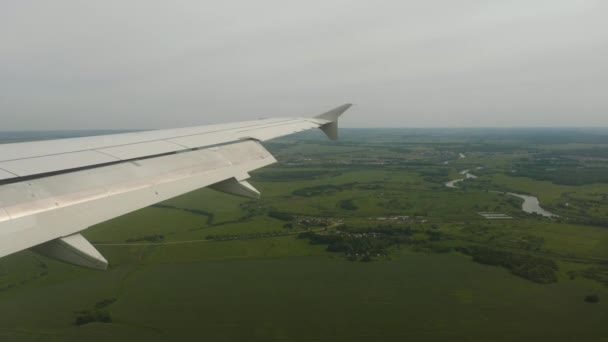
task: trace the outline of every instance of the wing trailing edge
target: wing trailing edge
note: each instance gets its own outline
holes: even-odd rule
[[[81,234],[77,233],[69,236],[56,239],[34,247],[32,250],[40,254],[65,262],[93,269],[106,270],[108,265],[107,261]]]
[[[245,180],[240,180],[236,178],[231,178],[209,186],[209,188],[225,193],[247,198],[254,199],[261,199],[261,193],[254,187],[250,183]]]

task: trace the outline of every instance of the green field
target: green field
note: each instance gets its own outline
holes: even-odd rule
[[[26,251],[0,259],[0,337],[4,341],[94,341],[149,340],[270,341],[608,341],[608,182],[603,182],[598,167],[608,173],[608,132],[541,132],[525,130],[352,130],[344,130],[341,143],[328,143],[317,134],[300,134],[266,144],[281,163],[254,173],[252,181],[264,197],[256,202],[203,189],[90,228],[84,234],[110,262],[110,269],[103,273],[65,264]],[[501,193],[507,191],[538,196],[543,207],[560,216],[551,219],[523,212],[519,200]],[[450,190],[443,183],[463,177],[459,172],[468,169],[477,176]],[[512,218],[494,221],[481,217],[480,212],[502,213]],[[591,294],[599,298],[598,304],[584,300]]]

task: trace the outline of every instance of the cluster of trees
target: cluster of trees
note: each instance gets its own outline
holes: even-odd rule
[[[105,309],[116,301],[116,298],[108,298],[100,301],[95,304],[95,309],[82,311],[77,312],[77,317],[76,315],[74,324],[80,326],[95,322],[106,323],[111,323],[112,319],[110,313]]]
[[[436,168],[426,169],[420,172],[420,174],[423,178],[426,181],[432,183],[444,183],[448,181],[449,181],[449,170],[448,168],[444,168],[434,167]]]
[[[321,244],[325,244],[329,245],[335,243],[342,240],[342,237],[338,234],[321,234],[314,232],[303,232],[298,235],[298,238],[303,239],[308,239],[311,244],[317,245]]]
[[[197,209],[179,208],[174,206],[163,204],[156,204],[151,207],[166,209],[179,210],[181,210],[193,214],[207,217],[207,222],[205,222],[209,225],[212,225],[214,220],[214,214],[205,210]]]
[[[240,208],[245,214],[234,221],[237,222],[242,222],[247,220],[253,217],[266,214],[268,209],[263,205],[263,202],[255,201],[246,201],[239,205]]]
[[[204,216],[208,217],[207,218],[207,222],[206,222],[208,225],[212,225],[214,220],[214,214],[210,212],[204,210],[196,209],[189,209],[185,208],[181,210],[197,215]]]
[[[469,246],[467,247],[458,247],[457,250],[473,257],[473,261],[483,264],[500,266],[510,270],[512,274],[516,275],[537,283],[545,284],[557,282],[558,280],[557,276],[558,266],[553,260],[537,257],[525,254],[519,254],[505,251],[501,251],[479,246]]]
[[[299,238],[308,240],[311,244],[320,245],[327,245],[327,252],[344,253],[350,261],[371,261],[376,256],[388,256],[391,247],[409,246],[418,251],[436,253],[448,253],[454,249],[449,243],[445,243],[446,239],[442,232],[434,230],[419,231],[409,226],[400,226],[394,227],[389,224],[365,228],[357,228],[346,226],[341,227],[339,232],[329,233],[305,232],[298,234]],[[509,270],[515,275],[537,283],[544,284],[558,282],[557,272],[559,268],[555,261],[526,254],[497,250],[480,246],[456,247],[456,250],[471,256],[478,263],[503,267]],[[525,240],[531,240],[531,249],[535,250],[542,242],[542,238],[537,241],[536,237],[526,236]]]
[[[543,237],[536,236],[527,234],[529,235],[524,235],[514,242],[517,247],[523,249],[530,251],[537,251],[535,252],[541,251],[545,241]]]
[[[585,217],[577,217],[571,220],[577,223],[584,225],[596,226],[601,227],[608,227],[608,218],[602,217],[597,217],[587,216]]]
[[[339,207],[342,209],[351,211],[355,211],[359,209],[359,207],[355,205],[352,199],[346,199],[348,200],[343,200],[339,202]]]
[[[560,210],[565,214],[561,217],[557,218],[558,222],[568,222],[592,226],[608,227],[608,214],[599,211],[606,202],[606,194],[599,194],[601,199],[581,198],[574,198],[568,193],[563,196],[565,203],[560,204]],[[597,196],[598,194],[593,194]]]
[[[256,178],[267,181],[298,181],[313,180],[318,179],[324,177],[333,177],[341,175],[342,173],[337,171],[321,170],[295,170],[287,172],[283,170],[281,171],[263,171],[256,174]]]
[[[409,202],[401,203],[398,199],[392,198],[384,202],[380,203],[381,207],[387,210],[395,211],[399,210],[400,211],[404,210],[408,210],[412,208],[412,206]]]
[[[22,279],[17,282],[4,285],[6,283],[1,282],[4,286],[0,288],[0,292],[8,291],[18,286],[21,286],[26,284],[41,277],[48,276],[48,268],[47,264],[40,260],[36,260],[38,261],[37,267],[41,270],[38,272],[33,272],[30,277],[26,279]],[[1,275],[0,280],[3,280]]]
[[[502,143],[491,143],[484,139],[478,143],[474,142],[455,145],[454,144],[445,146],[444,145],[443,149],[452,151],[454,153],[472,153],[476,152],[483,153],[511,153],[519,151],[527,151],[529,150],[528,146],[516,144]],[[492,135],[493,139],[497,136]]]
[[[269,217],[285,221],[291,221],[295,219],[295,217],[293,214],[285,212],[275,211],[269,211],[267,214]]]
[[[404,243],[411,244],[409,237],[415,232],[409,227],[393,227],[390,225],[381,225],[376,227],[360,228],[354,228],[346,226],[341,226],[341,232],[320,234],[315,232],[302,232],[298,237],[302,239],[308,239],[311,244],[322,245],[327,245],[327,252],[344,253],[350,261],[370,261],[377,256],[387,256],[389,253],[389,248],[395,246],[399,246]]]
[[[608,148],[604,147],[592,147],[590,148],[574,149],[564,152],[569,154],[567,155],[573,155],[581,157],[598,158],[608,158]]]
[[[439,253],[449,253],[453,251],[453,249],[451,246],[443,244],[430,241],[421,241],[421,242],[414,244],[413,250],[418,252]]]
[[[116,302],[116,298],[108,298],[100,301],[95,304],[95,308],[98,310],[106,308],[115,302]]]
[[[380,235],[384,236],[395,237],[399,236],[406,237],[410,236],[414,234],[415,230],[409,226],[398,226],[396,227],[390,224],[380,225],[373,227],[360,228],[356,228],[345,225],[340,228],[341,231],[353,234],[370,234],[376,236]]]
[[[367,184],[363,184],[355,187],[358,189],[361,190],[381,190],[385,188],[384,186],[377,183],[377,182],[375,183]]]
[[[597,267],[592,267],[578,272],[581,276],[594,280],[608,287],[608,268],[599,266]],[[575,277],[571,274],[571,278]]]
[[[592,303],[598,303],[600,300],[599,296],[595,294],[591,294],[593,295],[587,295],[584,300],[585,302]]]
[[[311,244],[320,244],[327,245],[327,252],[333,252],[344,253],[350,261],[371,261],[376,256],[388,256],[391,247],[395,247],[400,248],[401,245],[405,245],[412,246],[415,250],[423,252],[440,253],[444,253],[452,251],[452,247],[445,245],[440,242],[443,238],[442,233],[435,231],[426,231],[427,239],[413,238],[412,236],[418,231],[410,227],[394,227],[390,224],[373,227],[361,228],[354,228],[346,226],[341,227],[341,233],[323,234],[312,232],[305,232],[300,234],[298,238],[308,239]]]
[[[605,182],[608,182],[608,169],[604,167],[600,167],[596,165],[587,165],[574,159],[555,154],[546,154],[533,159],[523,158],[513,166],[517,171],[512,175],[550,181],[556,184],[569,185],[581,185]],[[604,157],[608,157],[607,153]]]
[[[80,326],[95,322],[106,323],[112,323],[112,319],[110,314],[106,311],[99,311],[84,311],[78,312],[74,323],[79,326]]]
[[[389,254],[387,250],[392,244],[388,239],[380,239],[368,236],[353,236],[345,234],[320,234],[312,232],[306,232],[299,234],[299,238],[309,240],[311,244],[320,244],[327,245],[327,252],[343,253],[347,256],[348,260],[367,262],[372,261],[375,256],[385,256]]]

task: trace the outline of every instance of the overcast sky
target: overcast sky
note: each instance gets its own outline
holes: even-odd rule
[[[348,127],[558,126],[608,126],[608,0],[356,0],[158,1],[144,0],[62,1],[0,0],[0,130],[167,128],[277,116],[310,116],[350,101],[356,105],[342,122]]]

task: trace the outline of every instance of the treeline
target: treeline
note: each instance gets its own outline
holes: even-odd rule
[[[584,216],[580,216],[582,217],[576,217],[574,218],[569,220],[569,222],[585,225],[600,227],[607,227],[608,229],[608,218],[602,217]],[[588,214],[586,215],[590,215],[592,214]]]
[[[341,232],[328,234],[329,233],[304,232],[299,234],[297,238],[306,239],[312,244],[317,245],[327,245],[326,251],[337,253],[344,253],[350,261],[372,261],[374,257],[383,256],[388,256],[391,247],[399,248],[403,245],[410,246],[415,250],[420,252],[443,253],[452,251],[451,247],[442,244],[443,236],[439,231],[426,231],[422,232],[428,237],[425,239],[413,238],[413,234],[421,232],[409,227],[394,227],[390,225],[364,228],[353,228],[346,226],[341,227]]]
[[[607,214],[599,212],[603,205],[607,203],[608,195],[606,194],[598,194],[601,196],[601,200],[574,198],[567,194],[563,198],[569,204],[567,205],[564,203],[560,204],[560,211],[564,214],[556,220],[559,222],[565,222],[593,226],[608,227],[608,216]]]
[[[569,185],[582,185],[596,183],[608,182],[608,168],[595,166],[589,166],[576,160],[559,155],[549,154],[544,154],[533,159],[523,158],[513,166],[516,171],[512,175],[523,177],[533,178],[533,179],[550,181],[556,184]]]
[[[347,256],[348,260],[367,262],[372,261],[374,257],[388,255],[387,249],[392,245],[388,240],[365,236],[356,237],[340,234],[320,234],[313,232],[299,233],[298,238],[303,239],[308,239],[311,244],[316,245],[327,245],[327,252],[343,253]]]
[[[31,274],[29,278],[19,280],[15,279],[16,282],[7,284],[0,288],[0,292],[8,291],[13,289],[19,286],[25,285],[42,277],[48,276],[49,273],[47,264],[42,261],[38,260],[37,268],[41,269],[38,271],[34,270]]]
[[[565,154],[579,157],[602,158],[608,158],[608,148],[604,147],[590,147],[592,148],[580,149],[575,149],[564,151]]]
[[[95,322],[106,323],[111,323],[112,319],[110,314],[107,310],[107,308],[116,301],[116,298],[110,298],[99,301],[95,304],[95,308],[92,310],[85,310],[76,312],[76,315],[74,323],[79,326],[80,326]]]
[[[399,248],[403,245],[411,248],[416,251],[435,253],[448,253],[454,250],[449,237],[437,230],[421,230],[410,227],[394,227],[390,225],[364,228],[357,228],[346,226],[342,227],[339,232],[332,233],[304,232],[297,236],[301,239],[307,239],[312,245],[326,245],[327,252],[342,253],[351,261],[371,261],[376,257],[389,255],[391,248]],[[455,247],[457,251],[471,256],[474,262],[506,268],[514,275],[542,284],[554,283],[558,281],[557,273],[559,269],[555,261],[527,254],[502,251],[480,246]],[[593,275],[597,277],[598,272]],[[541,243],[539,240],[534,243]]]
[[[80,326],[95,322],[106,323],[112,323],[112,319],[109,313],[105,311],[80,311],[76,317],[74,323],[79,326]]]
[[[270,232],[262,232],[242,234],[223,234],[209,235],[205,237],[206,240],[217,241],[242,240],[253,239],[281,236],[289,235],[290,233],[281,232],[275,231]]]
[[[164,235],[160,234],[155,234],[151,235],[148,235],[140,237],[132,238],[125,240],[127,243],[144,242],[144,241],[149,242],[156,243],[163,242],[165,238]]]
[[[293,214],[285,212],[275,211],[269,211],[267,214],[269,217],[277,219],[284,221],[291,221],[295,219],[295,217]]]
[[[402,147],[397,147],[389,146],[384,148],[387,149],[385,150],[392,152],[407,154],[412,153],[413,150],[411,149],[406,148]]]
[[[402,227],[396,228],[389,225],[364,228],[353,228],[346,226],[341,226],[341,232],[329,233],[304,232],[299,234],[297,238],[306,239],[312,244],[317,245],[327,245],[327,252],[343,253],[347,256],[348,260],[365,262],[370,261],[375,257],[388,255],[390,247],[409,243],[409,238],[414,232],[410,227]]]
[[[602,284],[608,288],[608,267],[596,266],[598,267],[593,267],[582,270],[577,272],[573,271],[570,272],[570,278],[574,278],[577,274],[582,276],[596,281]]]
[[[359,185],[355,187],[356,189],[363,190],[381,190],[386,188],[378,182],[373,182],[375,183],[365,184]]]
[[[282,170],[280,171],[265,171],[256,173],[255,178],[260,180],[267,181],[297,181],[314,180],[327,177],[334,177],[338,176],[343,173],[338,171],[320,170],[308,170],[288,171]]]
[[[485,141],[478,143],[465,143],[456,145],[446,146],[442,148],[455,153],[472,153],[476,152],[483,153],[512,153],[520,151],[533,151],[534,149],[529,147],[524,144],[500,143],[492,143]]]
[[[483,264],[503,267],[511,271],[511,273],[537,283],[545,284],[557,282],[558,280],[557,276],[558,266],[553,260],[537,257],[525,254],[520,254],[504,251],[499,251],[485,247],[475,246],[470,246],[466,247],[457,247],[456,250],[473,257],[473,261]]]
[[[322,195],[330,195],[342,191],[351,189],[359,183],[353,182],[354,183],[349,183],[338,185],[329,184],[310,187],[299,189],[292,192],[293,195],[303,197],[310,197]]]
[[[197,209],[181,208],[169,205],[163,204],[156,204],[151,207],[164,209],[179,210],[184,211],[193,214],[207,217],[207,221],[205,222],[209,225],[212,225],[214,220],[214,214],[205,210]]]
[[[401,236],[408,237],[412,235],[416,232],[413,228],[409,226],[399,227],[395,227],[392,225],[388,224],[386,225],[380,225],[372,227],[358,228],[360,227],[355,228],[350,226],[345,225],[340,228],[341,231],[352,234],[362,234],[379,235],[392,237]]]
[[[534,168],[528,167],[523,168],[521,167],[512,175],[531,178],[538,180],[543,180],[550,181],[556,184],[567,185],[583,185],[597,183],[608,183],[608,168],[592,167],[576,167],[558,168],[552,171],[547,171],[547,167]]]
[[[355,205],[352,199],[346,199],[348,200],[343,200],[339,202],[339,207],[342,209],[351,211],[355,211],[359,209],[359,207]]]
[[[419,173],[423,178],[425,181],[433,183],[444,183],[448,181],[449,179],[449,170],[446,168],[435,168],[431,169],[428,169],[420,171]]]

